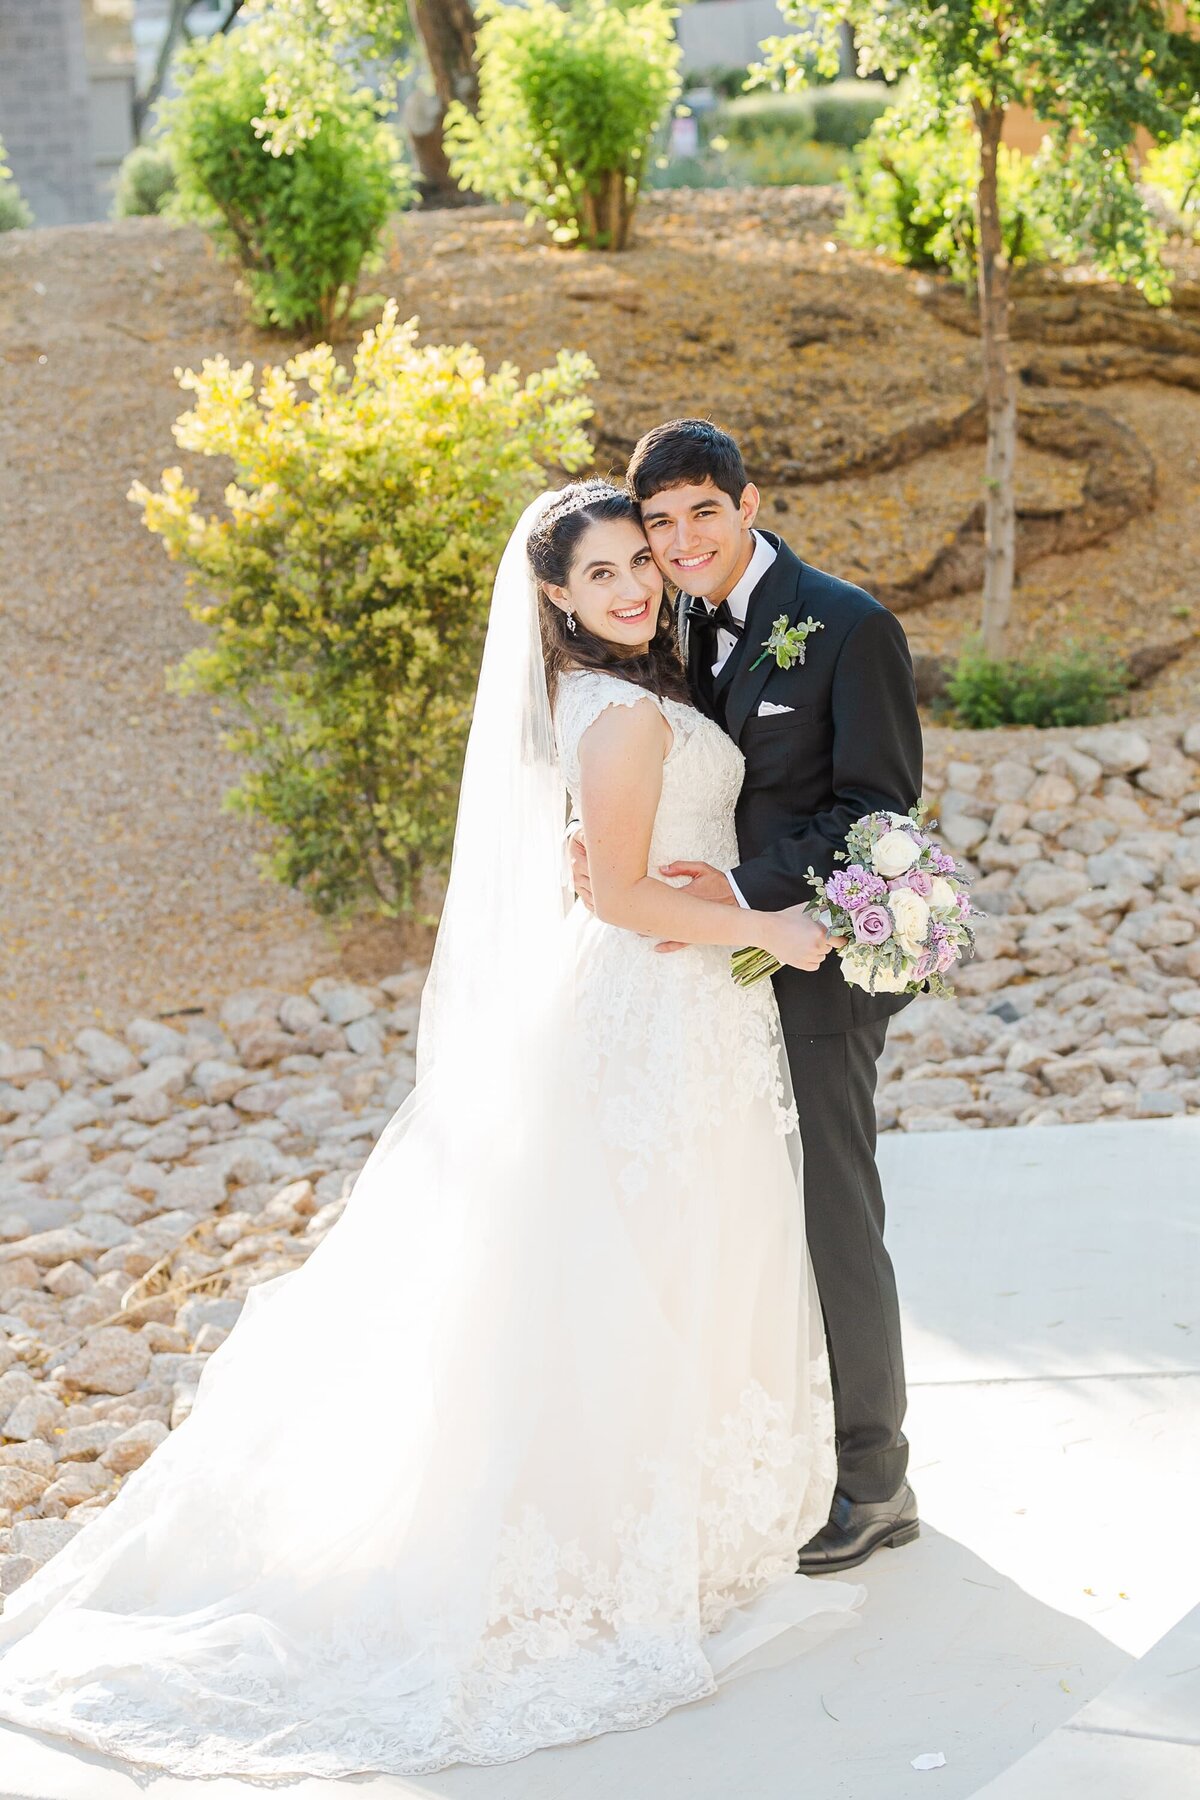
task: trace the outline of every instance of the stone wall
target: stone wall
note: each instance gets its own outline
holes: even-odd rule
[[[975,899],[988,915],[979,928],[978,958],[955,977],[956,1002],[917,1001],[893,1023],[878,1102],[883,1128],[929,1129],[1161,1116],[1200,1109],[1200,724],[1156,719],[1086,731],[931,733],[927,792],[940,817],[938,835],[976,871]]]

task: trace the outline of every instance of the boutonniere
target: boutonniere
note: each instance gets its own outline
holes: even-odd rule
[[[806,657],[807,639],[813,631],[824,628],[823,622],[814,620],[810,615],[807,620],[790,627],[785,613],[774,621],[769,638],[763,642],[762,653],[751,666],[751,671],[757,668],[769,655],[773,655],[779,668],[786,670],[796,664],[803,665]]]

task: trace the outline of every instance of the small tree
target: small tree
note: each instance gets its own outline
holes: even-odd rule
[[[662,0],[638,0],[624,8],[601,0],[578,0],[566,11],[551,0],[529,0],[519,6],[484,0],[479,9],[480,98],[477,116],[459,102],[447,113],[446,140],[452,171],[463,186],[499,200],[523,199],[532,218],[545,219],[556,242],[617,251],[626,244],[653,136],[679,92],[679,48],[674,36],[675,10]]]
[[[1064,242],[1121,281],[1132,281],[1156,304],[1167,299],[1167,283],[1159,255],[1162,236],[1144,207],[1136,182],[1135,138],[1140,130],[1157,144],[1175,139],[1200,90],[1200,0],[992,0],[897,0],[884,6],[877,0],[783,0],[783,10],[798,23],[796,35],[768,41],[763,76],[780,73],[789,84],[804,84],[809,55],[820,73],[834,75],[844,26],[853,30],[861,72],[910,77],[914,92],[905,117],[913,132],[952,118],[970,120],[976,135],[977,274],[988,429],[985,508],[986,550],[983,632],[985,654],[1000,659],[1006,650],[1015,564],[1014,470],[1018,410],[1009,352],[1009,267],[1004,248],[999,202],[1000,150],[1006,119],[1013,105],[1029,106],[1046,124],[1050,135],[1039,158],[1046,208]]]
[[[176,171],[176,188],[168,210],[205,225],[221,248],[240,263],[256,319],[279,328],[331,330],[352,312],[360,270],[373,265],[385,222],[411,191],[396,138],[380,117],[380,104],[327,57],[253,26],[186,51],[179,95],[163,107],[166,147]],[[284,93],[304,101],[294,117],[284,109]],[[268,115],[278,123],[279,136],[270,136]]]
[[[148,526],[189,570],[189,611],[210,633],[173,674],[177,690],[206,692],[229,704],[244,720],[226,741],[252,765],[229,803],[267,819],[277,834],[270,870],[328,913],[364,901],[386,915],[413,909],[423,875],[444,868],[451,847],[458,783],[496,564],[513,521],[555,464],[574,471],[592,459],[583,424],[592,412],[583,390],[596,373],[585,355],[560,352],[556,364],[522,381],[508,363],[489,375],[473,347],[417,347],[415,320],[401,326],[391,300],[378,327],[365,332],[349,370],[322,344],[261,375],[217,357],[179,379],[195,402],[174,427],[181,449],[233,462],[223,516],[207,516],[179,468],[166,469],[156,492],[137,482],[129,492]]]

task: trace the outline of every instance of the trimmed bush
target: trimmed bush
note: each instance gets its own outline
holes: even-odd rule
[[[694,189],[765,186],[803,186],[835,184],[841,177],[845,153],[831,146],[771,131],[751,143],[719,147],[713,143],[694,156],[666,159],[652,170],[649,186],[666,189]]]
[[[554,465],[575,471],[592,459],[583,424],[592,411],[583,390],[596,373],[586,356],[561,351],[555,365],[522,381],[509,363],[489,375],[473,347],[416,346],[416,320],[400,325],[391,300],[379,325],[364,335],[348,370],[325,343],[261,374],[216,357],[180,380],[195,402],[174,427],[180,448],[233,463],[223,516],[207,516],[179,468],[166,469],[156,492],[136,482],[129,495],[171,556],[188,568],[188,612],[207,629],[207,639],[171,675],[176,691],[212,694],[242,720],[225,740],[250,766],[227,803],[268,821],[276,837],[268,869],[328,914],[363,903],[383,914],[408,913],[421,903],[423,879],[445,868],[452,842],[457,790],[496,565],[513,522]]]
[[[352,312],[361,271],[377,266],[380,237],[391,213],[411,196],[411,186],[394,133],[380,119],[378,104],[366,90],[356,90],[336,65],[298,59],[288,67],[288,91],[300,105],[309,79],[321,100],[313,129],[272,150],[260,135],[271,95],[271,57],[248,28],[189,49],[179,95],[163,107],[166,146],[178,172],[170,213],[203,224],[225,254],[238,261],[256,322],[286,330],[332,330]]]
[[[6,159],[3,143],[0,139],[0,233],[12,229],[30,227],[33,222],[32,212],[23,198]]]
[[[790,92],[757,91],[734,98],[718,111],[718,130],[733,143],[752,144],[767,133],[785,133],[851,149],[867,137],[877,119],[888,109],[892,94],[883,82],[845,80]]]
[[[679,48],[674,35],[674,10],[663,0],[637,0],[623,7],[604,0],[578,0],[567,10],[550,0],[530,0],[520,5],[484,0],[479,7],[480,104],[477,117],[457,102],[447,110],[445,140],[452,173],[462,186],[495,199],[525,201],[530,220],[544,220],[556,242],[619,252],[627,242],[654,135],[679,92]]]
[[[969,728],[986,729],[1007,725],[1050,726],[1083,726],[1103,723],[1114,715],[1114,705],[1130,686],[1125,664],[1111,652],[1073,647],[1061,652],[1027,660],[992,661],[974,647],[962,655],[947,685],[946,700],[958,723]]]
[[[115,188],[112,211],[114,217],[153,216],[162,212],[176,188],[176,172],[169,152],[164,145],[142,144],[130,151],[121,163]]]

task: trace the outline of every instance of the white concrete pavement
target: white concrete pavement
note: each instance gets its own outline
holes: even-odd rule
[[[873,1558],[860,1573],[869,1592],[862,1620],[776,1668],[738,1678],[716,1696],[641,1731],[535,1756],[498,1770],[458,1769],[423,1779],[368,1777],[337,1783],[186,1783],[129,1771],[32,1734],[0,1729],[1,1800],[242,1800],[278,1786],[293,1800],[369,1795],[369,1800],[774,1800],[967,1800],[1200,1800],[1200,1748],[1179,1722],[1196,1701],[1194,1624],[1137,1662],[1200,1601],[1200,1564],[1193,1524],[1200,1478],[1200,1118],[1069,1127],[888,1136],[881,1145],[906,1322],[911,1399],[909,1434],[925,1529],[917,1545]],[[927,1751],[946,1757],[934,1772],[911,1767]]]

